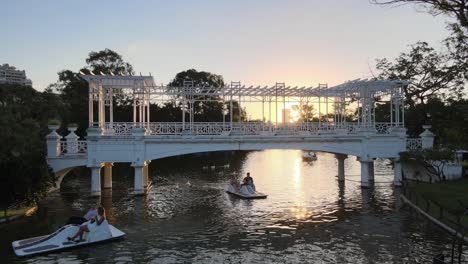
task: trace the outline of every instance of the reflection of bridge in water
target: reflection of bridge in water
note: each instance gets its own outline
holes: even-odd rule
[[[338,180],[343,181],[345,176],[344,161],[348,155],[356,156],[361,164],[361,186],[368,187],[374,179],[373,159],[386,158],[394,160],[394,185],[401,185],[401,166],[399,162],[399,153],[405,150],[407,142],[404,118],[402,87],[407,83],[402,81],[360,80],[353,81],[329,88],[324,85],[316,87],[287,87],[279,83],[271,87],[246,87],[236,83],[223,87],[199,87],[188,81],[179,87],[169,87],[155,84],[151,76],[82,75],[89,84],[89,125],[86,140],[80,140],[74,132],[77,128],[69,128],[70,134],[63,138],[55,132],[56,127],[51,126],[52,132],[47,136],[48,152],[48,162],[60,178],[76,166],[88,166],[91,170],[91,191],[93,195],[101,195],[101,168],[104,167],[103,188],[112,188],[112,163],[117,162],[130,162],[135,171],[134,180],[135,194],[143,194],[148,181],[148,164],[154,159],[199,152],[234,150],[301,149],[334,153],[338,163]],[[150,122],[150,105],[170,101],[180,106],[181,122]],[[113,122],[113,108],[115,95],[125,95],[133,100],[133,120],[129,122]],[[211,102],[222,104],[221,113],[223,122],[196,122],[195,115],[202,105]],[[244,102],[261,104],[263,122],[239,121],[238,117],[242,115],[241,107]],[[278,105],[286,110],[286,104],[296,103],[305,118],[304,122],[288,123],[283,112],[282,122],[278,122]],[[387,122],[376,122],[375,109],[377,104],[388,104]],[[358,114],[352,122],[347,115],[351,109]],[[317,110],[317,114],[310,113],[311,105]]]

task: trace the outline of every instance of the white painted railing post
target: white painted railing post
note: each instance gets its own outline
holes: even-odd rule
[[[66,148],[67,154],[74,154],[78,153],[78,142],[79,136],[76,135],[75,132],[77,128],[78,127],[73,126],[71,127],[70,127],[67,129],[71,132],[65,137],[66,139]]]
[[[61,152],[60,141],[60,135],[55,131],[60,127],[57,125],[49,125],[48,128],[52,131],[46,136],[47,146],[47,157],[50,158],[54,158],[60,156]]]
[[[434,140],[434,135],[429,129],[432,127],[429,125],[425,125],[422,127],[426,130],[420,134],[421,140],[421,144],[423,149],[429,149],[433,148]]]

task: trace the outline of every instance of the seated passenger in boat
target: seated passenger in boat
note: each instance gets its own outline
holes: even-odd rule
[[[248,177],[244,178],[243,183],[240,188],[240,192],[246,194],[255,194],[255,190],[251,184],[250,184],[248,180],[245,179]]]
[[[240,185],[238,181],[234,175],[231,175],[230,181],[230,185],[234,188],[235,191],[239,191],[240,187]]]
[[[88,211],[83,217],[73,216],[69,218],[66,224],[70,224],[81,225],[90,220],[95,218],[98,214],[97,212],[97,208],[100,206],[98,204],[97,206],[90,209]]]
[[[257,191],[256,190],[253,179],[250,175],[250,172],[247,172],[247,176],[245,177],[243,181],[244,181],[244,183],[248,185],[252,188],[253,192]]]
[[[110,237],[111,235],[108,223],[106,219],[105,210],[102,206],[97,209],[97,215],[95,218],[88,221],[82,224],[79,229],[75,235],[71,237],[67,237],[68,240],[72,241],[76,240],[74,239],[79,236],[79,237],[80,242],[83,238],[83,234],[86,232],[90,233],[90,235],[97,235],[97,234],[101,235],[105,237]]]

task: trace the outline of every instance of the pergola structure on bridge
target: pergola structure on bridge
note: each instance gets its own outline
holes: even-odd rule
[[[223,117],[229,113],[229,126],[233,128],[233,102],[237,101],[241,112],[241,104],[247,102],[261,103],[263,119],[276,125],[285,125],[285,118],[281,119],[283,124],[278,124],[278,104],[283,104],[283,109],[286,109],[286,103],[295,102],[301,106],[313,104],[318,106],[318,119],[319,127],[325,115],[325,122],[338,125],[346,122],[346,107],[353,103],[358,114],[356,122],[362,126],[367,126],[375,123],[375,107],[377,101],[390,101],[390,126],[400,126],[404,123],[403,88],[409,82],[398,80],[355,80],[331,87],[321,83],[315,87],[293,87],[287,86],[283,83],[277,83],[272,86],[245,86],[238,82],[233,82],[229,85],[218,87],[197,86],[190,80],[184,81],[183,86],[173,86],[157,85],[152,76],[114,75],[102,75],[81,75],[89,84],[89,127],[98,126],[104,129],[106,122],[112,127],[113,121],[113,96],[119,93],[124,93],[133,99],[133,126],[150,128],[150,104],[174,101],[180,105],[182,112],[181,121],[185,129],[186,122],[186,116],[188,112],[190,128],[194,121],[194,104],[209,101],[223,101]],[[94,101],[98,106],[97,123],[94,119]],[[333,114],[334,118],[330,120],[328,114]],[[274,113],[272,109],[272,103],[275,107]],[[268,116],[264,114],[268,108]],[[273,122],[272,112],[275,117]]]

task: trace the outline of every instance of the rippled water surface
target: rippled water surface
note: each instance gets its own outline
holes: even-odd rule
[[[114,170],[114,191],[104,192],[100,202],[105,206],[109,222],[128,234],[124,240],[60,252],[24,258],[15,258],[10,245],[11,241],[50,233],[62,225],[70,215],[81,215],[98,200],[88,196],[90,178],[85,171],[76,171],[64,179],[61,193],[54,193],[42,202],[39,212],[35,215],[7,225],[0,226],[0,255],[6,262],[19,263],[85,263],[89,262],[114,263],[144,262],[157,263],[398,263],[422,263],[431,262],[433,256],[441,252],[447,253],[451,242],[445,233],[401,205],[398,199],[399,190],[392,187],[392,170],[385,160],[375,162],[375,187],[362,190],[358,184],[360,167],[354,156],[345,161],[347,180],[343,185],[336,182],[337,164],[332,154],[319,153],[317,162],[302,161],[300,150],[271,150],[228,155],[222,153],[205,156],[185,156],[153,161],[150,166],[150,178],[155,184],[151,192],[145,197],[135,197],[130,194],[133,184],[132,169],[126,165],[115,165]],[[225,193],[226,183],[232,173],[240,178],[248,171],[252,174],[258,190],[269,195],[266,200],[240,200]]]

